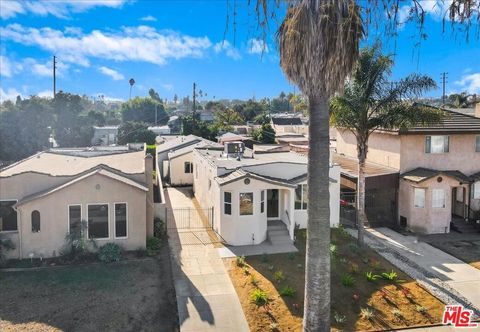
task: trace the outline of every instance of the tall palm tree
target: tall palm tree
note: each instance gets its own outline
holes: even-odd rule
[[[387,129],[396,129],[421,124],[425,125],[441,120],[443,113],[433,108],[411,102],[412,97],[418,97],[428,90],[436,87],[435,81],[429,77],[413,74],[394,83],[388,81],[393,63],[391,56],[382,55],[379,44],[362,49],[357,63],[353,71],[351,79],[346,82],[343,94],[333,97],[330,103],[331,109],[331,122],[334,126],[351,131],[356,138],[357,144],[358,170],[357,198],[358,220],[358,243],[363,246],[364,226],[367,220],[365,212],[365,162],[367,157],[369,136],[376,130]]]
[[[299,87],[308,100],[308,111],[310,116],[308,166],[308,196],[309,200],[307,233],[305,291],[303,331],[330,331],[330,257],[329,252],[330,234],[329,187],[329,98],[338,90],[342,88],[345,77],[349,74],[358,56],[360,40],[363,34],[362,23],[357,5],[351,0],[301,0],[289,2],[286,16],[277,32],[277,42],[279,46],[280,64],[287,77]]]

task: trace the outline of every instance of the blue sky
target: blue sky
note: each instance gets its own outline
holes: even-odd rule
[[[1,73],[0,96],[3,100],[22,95],[38,94],[48,96],[52,95],[51,58],[55,53],[59,62],[57,89],[90,96],[101,94],[112,99],[127,99],[129,90],[128,80],[133,77],[136,82],[132,94],[142,96],[147,94],[149,88],[155,88],[163,98],[172,99],[174,94],[180,96],[191,95],[192,82],[196,82],[201,90],[207,93],[207,98],[259,98],[276,96],[281,91],[293,91],[294,87],[285,78],[279,66],[279,59],[272,38],[276,26],[272,24],[272,34],[263,53],[252,9],[240,0],[236,18],[236,33],[232,32],[233,10],[228,10],[226,1],[128,1],[123,0],[55,1],[27,1],[1,0],[0,65]],[[418,49],[414,47],[416,40],[410,38],[415,28],[408,25],[401,29],[396,42],[384,40],[385,52],[395,52],[394,80],[416,71],[439,80],[441,71],[448,71],[447,92],[466,91],[480,94],[480,42],[473,37],[468,44],[461,35],[442,34],[438,8],[429,8],[426,24],[429,37]],[[230,11],[230,26],[225,36],[226,12]],[[435,90],[429,94],[438,97],[442,90]]]

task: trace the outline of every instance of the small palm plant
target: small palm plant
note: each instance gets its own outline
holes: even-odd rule
[[[74,259],[78,258],[87,254],[89,250],[89,246],[96,248],[96,244],[94,240],[88,238],[88,224],[86,220],[83,220],[72,223],[70,227],[70,232],[66,234],[65,239],[66,245],[65,245],[67,253]]]

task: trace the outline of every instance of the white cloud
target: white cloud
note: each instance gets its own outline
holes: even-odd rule
[[[124,27],[118,31],[106,31],[94,30],[87,34],[83,33],[78,35],[68,35],[64,32],[47,27],[38,29],[25,27],[19,24],[12,24],[0,28],[0,32],[3,40],[10,40],[25,45],[36,46],[56,54],[60,61],[73,63],[89,67],[89,57],[120,61],[142,61],[160,65],[165,64],[167,60],[191,57],[202,57],[206,49],[211,48],[211,43],[208,37],[194,37],[169,31],[158,31],[154,28],[146,26]]]
[[[6,19],[14,17],[20,14],[25,14],[30,13],[35,15],[44,16],[52,15],[61,18],[69,18],[71,13],[77,13],[86,11],[95,7],[101,7],[120,8],[127,0],[90,0],[86,1],[72,0],[45,0],[41,1],[35,0],[8,0],[6,1],[0,1],[0,16],[2,19]]]
[[[21,93],[15,89],[11,88],[10,87],[7,91],[3,90],[4,89],[0,87],[0,102],[5,102],[3,101],[9,100],[13,101],[17,99],[15,98],[20,95],[21,97]]]
[[[51,90],[43,90],[45,91],[41,91],[35,94],[39,97],[46,98],[53,98],[53,91]]]
[[[249,46],[248,53],[253,54],[261,54],[268,53],[269,51],[268,45],[262,40],[258,39],[250,39],[248,42],[248,48]]]
[[[214,49],[215,53],[225,52],[226,55],[231,58],[235,60],[237,60],[241,59],[241,56],[237,49],[232,46],[229,42],[225,40],[226,41],[219,42],[214,45]]]
[[[157,20],[154,16],[150,15],[147,15],[149,16],[145,16],[139,19],[142,21],[153,22],[157,21]]]
[[[8,58],[2,55],[0,55],[0,76],[9,77],[11,77],[13,72],[12,64]]]
[[[99,69],[101,73],[110,77],[114,80],[123,80],[125,79],[124,75],[113,69],[103,66],[99,67]]]
[[[477,93],[475,94],[480,94],[480,72],[476,73],[466,75],[463,75],[461,79],[455,82],[455,84],[459,86],[463,92],[464,91],[465,91],[470,94]]]
[[[1,76],[7,77],[11,77],[15,74],[22,72],[22,71],[26,72],[31,73],[37,76],[53,76],[52,62],[51,60],[44,63],[40,63],[36,60],[32,58],[26,58],[18,62],[10,59],[4,56],[0,56],[0,69]],[[58,61],[56,73],[58,77],[63,77],[69,67],[68,65]]]

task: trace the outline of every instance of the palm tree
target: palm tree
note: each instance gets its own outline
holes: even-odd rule
[[[376,130],[387,129],[396,129],[421,124],[425,125],[430,123],[439,121],[442,117],[442,112],[430,107],[410,102],[411,98],[418,97],[426,91],[436,87],[434,80],[427,76],[422,76],[415,74],[410,75],[395,83],[388,82],[393,64],[392,56],[382,55],[379,45],[361,49],[359,60],[353,71],[351,79],[345,83],[344,93],[333,98],[330,103],[331,109],[331,125],[351,131],[357,139],[358,174],[357,195],[358,221],[358,243],[363,246],[364,225],[367,220],[365,213],[365,161],[367,157],[369,136]]]
[[[307,233],[305,291],[303,331],[330,331],[330,257],[329,253],[330,237],[329,186],[329,99],[337,90],[342,88],[345,77],[349,74],[358,56],[360,40],[363,34],[362,23],[357,5],[353,1],[343,0],[325,0],[321,1],[304,0],[289,2],[286,16],[277,32],[277,39],[280,55],[280,64],[288,79],[297,84],[308,100],[308,109],[310,117],[309,134],[308,175],[309,200]]]

